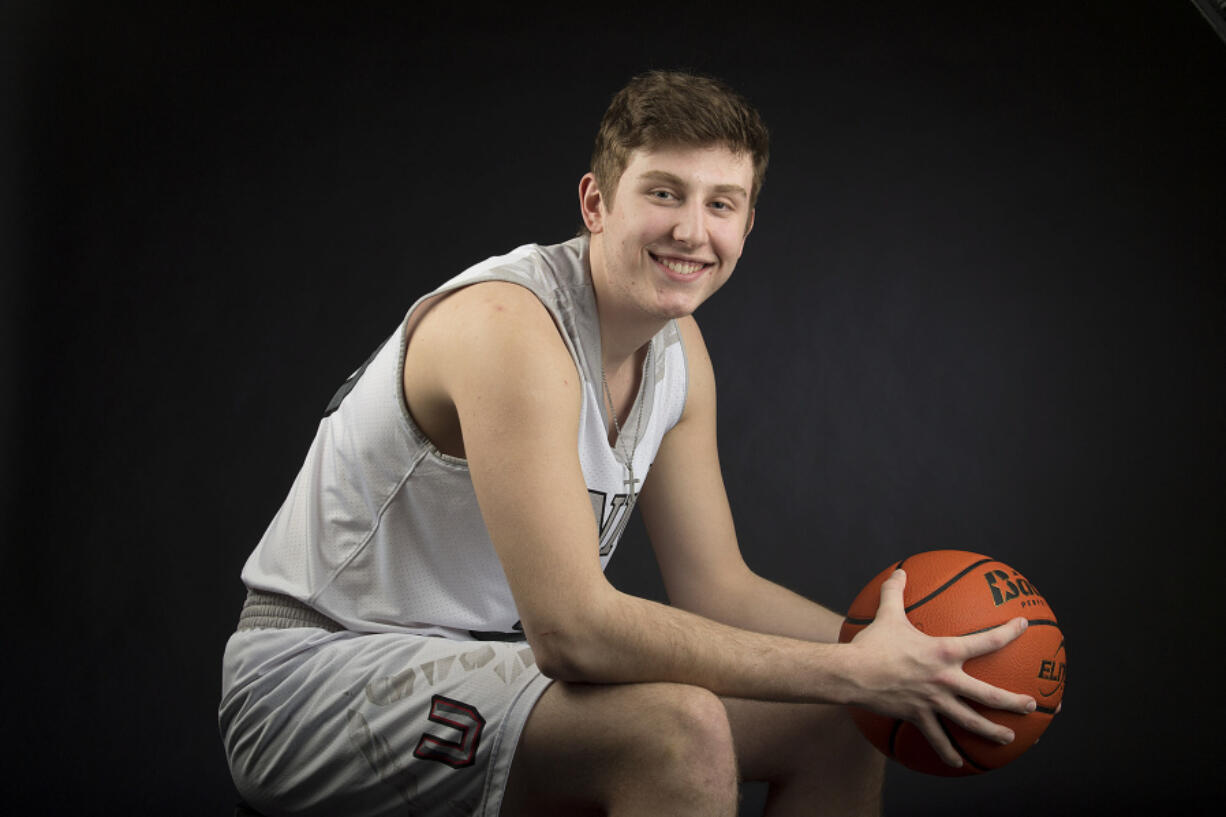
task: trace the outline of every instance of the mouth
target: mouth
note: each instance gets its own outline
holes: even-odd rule
[[[713,263],[684,258],[658,255],[648,252],[650,256],[655,263],[664,270],[669,277],[681,281],[691,281],[698,277],[707,269],[713,266]]]

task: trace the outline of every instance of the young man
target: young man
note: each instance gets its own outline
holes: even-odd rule
[[[636,78],[616,96],[601,124],[591,171],[578,184],[586,235],[551,247],[528,246],[475,266],[414,305],[403,324],[335,396],[290,495],[242,572],[250,596],[226,651],[221,726],[236,784],[250,804],[269,814],[552,814],[733,815],[739,780],[769,780],[771,815],[877,813],[883,760],[853,729],[842,705],[853,703],[916,722],[949,763],[959,762],[936,716],[940,715],[1001,743],[1012,737],[964,701],[1025,713],[1035,702],[974,680],[960,670],[965,659],[999,648],[1021,633],[1024,621],[961,639],[932,639],[911,628],[902,610],[902,573],[885,583],[879,618],[850,645],[835,644],[841,617],[751,573],[740,556],[717,457],[714,376],[693,312],[730,277],[750,232],[767,161],[767,134],[755,110],[719,82],[683,74],[653,73]],[[672,605],[661,605],[617,592],[602,574],[632,507],[640,503]]]

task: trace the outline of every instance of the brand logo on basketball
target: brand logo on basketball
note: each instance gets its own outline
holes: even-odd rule
[[[1050,697],[1062,691],[1066,678],[1066,661],[1063,641],[1061,641],[1054,658],[1041,661],[1037,678],[1041,681],[1038,691],[1042,697]]]
[[[1046,601],[1026,579],[1016,572],[1011,576],[1003,570],[997,569],[985,573],[984,577],[993,599],[994,605],[999,606],[1015,599],[1021,599],[1020,606],[1025,607],[1047,606]]]

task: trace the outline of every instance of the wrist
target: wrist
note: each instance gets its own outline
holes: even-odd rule
[[[853,643],[837,643],[830,645],[830,659],[827,663],[830,675],[830,692],[829,697],[832,703],[844,705],[854,705],[863,702],[865,686],[863,682],[867,666],[863,649]]]

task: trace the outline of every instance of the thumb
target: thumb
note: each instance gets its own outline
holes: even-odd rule
[[[896,569],[886,581],[880,587],[880,599],[877,616],[881,616],[884,613],[891,615],[905,617],[905,607],[903,599],[903,593],[906,582],[906,572],[901,569]]]

